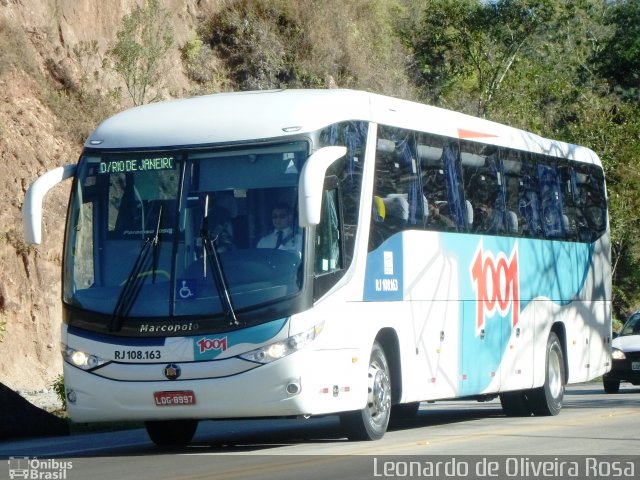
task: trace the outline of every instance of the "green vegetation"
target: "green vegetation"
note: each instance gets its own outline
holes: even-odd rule
[[[500,0],[493,2],[432,0],[424,3],[412,17],[412,26],[405,26],[405,40],[412,49],[412,72],[422,99],[430,103],[451,108],[530,130],[545,136],[588,146],[598,153],[604,164],[608,180],[614,278],[614,313],[622,319],[640,303],[640,190],[638,180],[640,173],[640,108],[637,101],[640,84],[640,2],[636,0],[609,2],[594,0],[563,2],[556,0]]]
[[[63,410],[66,410],[66,395],[64,383],[64,376],[61,374],[59,374],[51,385],[51,387],[60,401],[63,407]]]
[[[27,257],[31,252],[35,250],[35,247],[26,243],[23,238],[22,234],[17,232],[15,229],[10,229],[4,232],[0,232],[0,238],[6,242],[14,248],[17,256]]]
[[[159,0],[144,0],[124,17],[105,60],[121,77],[134,105],[152,101],[162,87],[162,72],[169,54],[179,54],[193,93],[272,88],[338,87],[355,88],[421,101],[502,122],[543,135],[592,148],[601,157],[607,172],[614,276],[614,313],[624,319],[629,311],[640,307],[640,74],[640,0],[577,0],[570,2],[559,0],[424,0],[420,2],[409,0],[319,0],[315,2],[291,0],[222,0],[213,14],[202,20],[196,35],[177,47],[174,43],[173,20]],[[0,76],[14,68],[22,70],[42,84],[41,98],[59,117],[62,130],[80,142],[94,125],[115,108],[113,97],[98,95],[100,76],[97,44],[89,41],[76,46],[73,53],[81,78],[77,80],[59,64],[49,60],[46,65],[50,78],[44,81],[32,55],[22,54],[34,49],[23,31],[11,27],[7,20],[0,19]]]
[[[108,52],[108,56],[112,61],[112,67],[124,80],[127,90],[134,104],[139,105],[156,99],[158,95],[158,89],[164,76],[163,66],[166,55],[173,46],[174,41],[173,34],[172,20],[168,11],[160,6],[159,0],[146,0],[143,6],[136,5],[130,14],[123,17],[121,29],[116,34],[117,38],[114,44]],[[154,88],[156,93],[151,93]]]
[[[342,87],[365,89],[400,96],[411,96],[411,85],[405,72],[406,52],[400,34],[400,20],[406,15],[405,2],[398,0],[358,0],[347,2],[336,0],[324,0],[320,2],[299,2],[288,0],[237,0],[226,2],[221,10],[203,23],[201,30],[202,41],[221,59],[230,89],[304,88],[323,88],[335,85]]]

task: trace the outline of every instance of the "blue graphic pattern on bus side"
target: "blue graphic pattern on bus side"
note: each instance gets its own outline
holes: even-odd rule
[[[403,248],[402,235],[396,234],[387,239],[381,246],[367,255],[365,279],[364,292],[364,301],[403,301]]]
[[[442,255],[457,264],[458,285],[452,291],[458,291],[460,335],[460,366],[458,392],[461,396],[482,393],[496,376],[510,339],[512,330],[518,324],[521,314],[534,299],[545,298],[559,305],[566,305],[578,297],[586,282],[592,263],[594,248],[591,244],[481,235],[425,232],[425,245],[440,245]],[[364,301],[400,301],[404,299],[403,280],[404,262],[416,261],[416,253],[403,250],[403,234],[396,234],[389,238],[377,249],[367,255],[364,294]],[[388,274],[392,264],[392,275],[385,274],[385,265]],[[397,288],[383,288],[397,285]]]
[[[244,351],[252,349],[251,345],[258,346],[271,339],[277,335],[287,324],[288,318],[281,319],[235,331],[213,335],[203,335],[193,337],[194,360],[210,360],[217,357],[228,349],[240,344],[247,344],[251,346]]]
[[[456,258],[458,265],[461,321],[459,395],[471,395],[483,392],[494,378],[508,346],[512,330],[517,324],[522,311],[536,298],[545,298],[559,305],[565,305],[577,298],[585,283],[591,264],[593,246],[589,244],[491,236],[461,235],[443,233],[441,239],[445,256]]]

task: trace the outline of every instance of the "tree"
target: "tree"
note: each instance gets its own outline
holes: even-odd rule
[[[415,30],[410,31],[409,42],[413,45],[415,57],[415,69],[418,81],[422,80],[426,91],[432,94],[431,103],[437,103],[484,117],[518,58],[526,55],[532,39],[539,30],[543,29],[552,12],[551,0],[499,0],[495,2],[482,2],[475,0],[452,2],[445,0],[434,0],[427,3],[422,14],[422,20]]]
[[[569,2],[554,0],[499,0],[492,2],[473,0],[450,2],[446,0],[430,0],[425,2],[417,24],[408,29],[405,37],[415,52],[414,72],[425,96],[434,103],[532,131],[548,137],[588,146],[601,156],[607,178],[614,291],[613,305],[616,315],[623,316],[640,303],[640,193],[640,108],[636,103],[640,86],[640,0],[605,2],[598,0],[576,0]],[[611,95],[612,89],[622,95]]]
[[[605,23],[614,27],[615,31],[604,47],[594,58],[599,73],[609,80],[614,88],[626,99],[638,99],[640,95],[640,0],[615,1],[605,17]]]
[[[130,14],[123,16],[122,27],[117,33],[117,39],[107,53],[113,64],[114,70],[123,78],[134,105],[140,105],[147,102],[147,98],[150,94],[150,89],[155,87],[155,95],[148,100],[154,101],[158,95],[158,89],[161,84],[163,76],[162,66],[165,57],[174,44],[173,30],[170,13],[160,6],[159,0],[145,0],[143,6],[136,5]]]

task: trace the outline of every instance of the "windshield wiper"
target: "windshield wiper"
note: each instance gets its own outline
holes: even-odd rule
[[[225,311],[225,315],[229,320],[231,325],[240,325],[233,306],[230,293],[220,258],[216,248],[216,244],[217,236],[212,239],[206,230],[201,232],[206,255],[209,259],[209,262],[214,275],[217,290]]]
[[[162,215],[162,204],[160,206],[156,228],[153,236],[150,236],[145,239],[126,281],[120,293],[110,320],[109,329],[110,332],[121,330],[123,319],[128,315],[136,300],[142,288],[149,266],[150,260],[152,264],[152,279],[155,284],[158,251],[157,248]]]
[[[212,239],[208,229],[208,210],[209,198],[207,194],[205,201],[205,210],[201,230],[201,236],[205,250],[205,256],[209,258],[210,267],[214,276],[217,291],[222,305],[224,309],[225,317],[229,319],[230,325],[241,325],[236,316],[223,267],[218,253],[216,247],[216,245],[219,234]]]

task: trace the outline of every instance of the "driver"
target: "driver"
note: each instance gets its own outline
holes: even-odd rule
[[[302,235],[298,232],[294,232],[293,225],[293,215],[290,207],[285,203],[277,203],[272,210],[272,217],[273,231],[260,239],[257,244],[257,248],[271,248],[301,252],[302,248]]]

